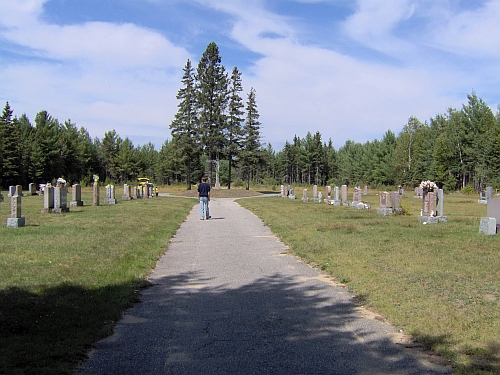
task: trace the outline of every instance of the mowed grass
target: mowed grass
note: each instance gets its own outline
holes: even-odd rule
[[[114,323],[120,318],[122,311],[136,301],[141,289],[147,286],[147,277],[157,260],[167,249],[169,240],[195,203],[195,199],[158,197],[125,202],[118,198],[116,206],[103,204],[104,188],[101,188],[101,206],[93,207],[91,192],[87,191],[83,193],[84,207],[72,207],[70,213],[58,214],[40,214],[44,198],[36,196],[22,197],[22,216],[26,218],[26,226],[22,228],[6,228],[6,221],[10,211],[9,199],[4,191],[5,202],[0,203],[0,214],[4,223],[0,227],[0,374],[71,374],[79,361],[83,360],[92,343],[110,334]]]
[[[279,198],[257,199],[244,199],[237,201],[263,219],[266,224],[290,246],[292,252],[331,275],[350,289],[363,305],[379,313],[396,327],[413,336],[415,340],[452,361],[457,373],[478,374],[500,373],[500,235],[488,236],[479,233],[480,218],[486,215],[487,205],[478,205],[476,196],[445,195],[445,212],[449,219],[448,223],[424,225],[418,221],[422,200],[411,197],[402,198],[402,205],[410,212],[410,216],[383,216],[377,214],[378,197],[374,191],[363,200],[371,203],[372,210],[358,210],[348,207],[335,207],[324,204]],[[295,196],[302,197],[301,190]]]

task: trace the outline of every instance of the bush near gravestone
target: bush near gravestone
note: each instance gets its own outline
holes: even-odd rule
[[[466,185],[465,187],[461,189],[461,193],[464,194],[465,194],[469,195],[474,194],[474,190],[472,186],[470,185]]]

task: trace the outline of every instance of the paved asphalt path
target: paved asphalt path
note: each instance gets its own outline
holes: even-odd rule
[[[212,219],[203,221],[199,220],[199,205],[195,206],[170,243],[167,253],[160,260],[149,280],[155,285],[143,291],[140,303],[125,312],[123,319],[118,323],[112,336],[98,343],[81,369],[78,375],[215,374],[450,374],[450,368],[431,362],[420,350],[406,348],[396,330],[359,307],[344,287],[334,285],[325,275],[286,253],[287,249],[258,218],[231,199],[217,199],[210,202]]]

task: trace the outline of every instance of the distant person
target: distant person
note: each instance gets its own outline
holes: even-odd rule
[[[200,220],[209,219],[212,217],[209,214],[209,208],[210,192],[211,186],[206,182],[208,178],[204,177],[201,179],[201,183],[198,186],[198,197],[200,204]]]

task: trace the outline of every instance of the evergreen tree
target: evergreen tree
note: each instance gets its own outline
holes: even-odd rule
[[[18,143],[18,130],[12,117],[13,112],[10,107],[8,101],[5,106],[1,117],[0,118],[0,170],[2,178],[2,182],[5,186],[16,185],[19,179],[19,171],[20,169]]]
[[[180,158],[180,162],[185,165],[186,183],[187,190],[191,190],[191,185],[192,179],[191,174],[192,164],[199,156],[200,151],[199,136],[198,130],[196,125],[197,121],[197,102],[194,75],[194,71],[189,58],[184,68],[184,74],[182,79],[183,87],[178,91],[177,98],[180,102],[174,119],[170,125],[173,140],[178,148],[177,153]]]
[[[221,63],[218,46],[212,41],[207,47],[201,58],[198,65],[196,77],[197,88],[197,102],[199,113],[198,121],[201,135],[201,141],[208,159],[208,179],[210,184],[212,181],[212,161],[216,158],[218,162],[220,152],[222,152],[225,144],[225,129],[227,125],[225,117],[225,112],[227,104],[228,90],[228,80],[225,72],[225,68]]]
[[[259,114],[257,109],[256,96],[254,88],[252,88],[248,94],[246,109],[246,120],[243,129],[244,138],[243,136],[241,157],[242,163],[245,169],[246,181],[246,190],[249,190],[251,175],[252,177],[252,170],[259,162],[261,152],[260,149],[261,145],[260,140],[260,129]]]
[[[227,143],[226,150],[229,162],[228,169],[228,190],[231,186],[231,181],[232,165],[234,157],[236,156],[241,147],[242,131],[242,124],[245,119],[241,117],[244,113],[243,110],[244,106],[240,94],[243,90],[242,85],[241,74],[236,67],[234,67],[230,78],[229,95],[228,116],[227,120],[228,124],[227,131]]]

